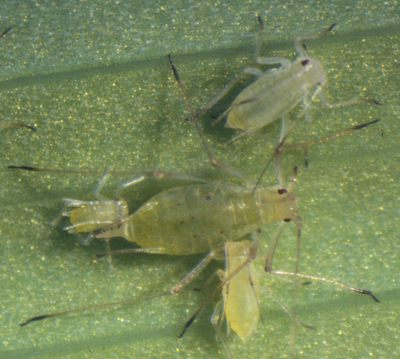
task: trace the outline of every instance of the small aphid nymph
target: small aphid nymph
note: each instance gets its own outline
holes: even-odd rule
[[[259,284],[253,262],[250,262],[223,286],[223,314],[226,318],[228,333],[230,329],[237,333],[240,338],[245,341],[256,332],[258,321],[260,317],[259,298]],[[250,255],[249,251],[251,246],[250,240],[238,242],[227,242],[225,245],[225,271],[218,272],[222,281],[247,261]],[[213,316],[218,317],[215,311]]]

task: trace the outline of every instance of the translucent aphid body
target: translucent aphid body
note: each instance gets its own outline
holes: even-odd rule
[[[61,214],[70,218],[71,225],[64,228],[66,230],[70,233],[75,233],[90,232],[122,219],[128,216],[129,212],[127,203],[123,200],[86,201],[75,200],[71,199],[64,199],[66,207],[77,207],[73,209],[64,212]]]
[[[228,333],[230,329],[236,332],[241,339],[245,341],[256,332],[257,324],[260,317],[259,300],[259,284],[253,262],[251,262],[246,265],[233,277],[223,286],[223,313],[227,321]],[[227,277],[247,261],[250,255],[249,250],[251,245],[250,241],[245,240],[240,242],[227,242],[225,245],[225,259],[226,267],[222,279]]]
[[[210,251],[224,246],[227,241],[235,241],[267,224],[283,220],[288,221],[293,220],[297,226],[301,228],[301,219],[297,211],[297,199],[293,193],[284,189],[279,190],[271,188],[259,189],[254,194],[251,190],[228,183],[211,183],[194,185],[175,187],[157,194],[126,219],[96,236],[98,238],[122,237],[154,253],[158,253],[174,255],[187,255]]]
[[[327,82],[327,75],[321,61],[311,57],[302,41],[314,39],[327,35],[335,26],[334,24],[321,33],[295,37],[294,44],[295,49],[299,56],[294,62],[284,58],[260,57],[260,51],[264,27],[261,18],[257,17],[260,24],[260,29],[255,54],[256,64],[267,65],[281,64],[280,68],[274,68],[263,72],[257,68],[251,67],[246,68],[239,73],[233,81],[229,84],[202,109],[190,119],[196,119],[206,112],[219,101],[244,77],[248,75],[256,77],[254,82],[242,90],[228,108],[215,122],[219,121],[226,117],[226,127],[246,131],[236,136],[233,140],[248,133],[253,133],[259,129],[279,119],[283,119],[280,143],[290,131],[286,116],[295,106],[302,102],[303,108],[299,118],[304,115],[308,116],[310,105],[318,95],[326,108],[334,108],[363,103],[372,103],[381,105],[378,101],[369,98],[349,100],[332,104],[328,102],[322,94],[322,90]]]
[[[250,130],[255,131],[269,124],[282,117],[296,106],[300,102],[306,100],[306,95],[318,85],[323,87],[327,80],[326,74],[320,61],[315,59],[304,59],[300,58],[286,68],[270,70],[256,81],[247,87],[238,95],[229,108],[225,127],[242,130]]]

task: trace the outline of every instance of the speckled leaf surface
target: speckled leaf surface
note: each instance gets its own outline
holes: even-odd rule
[[[254,66],[253,54],[258,31],[257,14],[263,18],[266,26],[262,55],[296,59],[292,41],[297,35],[316,33],[336,22],[337,28],[325,38],[306,42],[310,54],[323,62],[329,78],[325,93],[331,102],[366,96],[384,102],[382,107],[366,105],[327,110],[317,101],[313,112],[312,136],[318,138],[379,117],[380,123],[341,139],[310,148],[310,167],[304,168],[301,150],[286,151],[283,165],[286,179],[296,164],[300,170],[295,190],[304,224],[302,235],[301,272],[325,277],[370,290],[382,301],[379,305],[370,298],[317,282],[298,289],[298,315],[301,320],[315,327],[315,331],[297,328],[269,295],[266,286],[290,306],[293,297],[291,282],[262,273],[263,256],[276,226],[261,229],[262,246],[256,265],[260,272],[261,289],[260,306],[263,319],[255,335],[244,343],[232,332],[227,341],[235,358],[287,358],[295,355],[299,358],[392,358],[398,356],[399,328],[399,184],[399,1],[271,1],[211,2],[188,1],[21,1],[0,4],[0,30],[13,29],[0,40],[1,122],[25,122],[38,128],[37,133],[21,128],[0,129],[1,163],[1,292],[1,358],[222,358],[226,356],[209,320],[218,297],[204,311],[182,339],[177,339],[183,325],[208,294],[192,291],[224,264],[216,262],[192,285],[176,297],[163,298],[130,306],[35,322],[21,328],[18,324],[34,315],[137,297],[167,289],[182,278],[203,256],[124,255],[113,259],[113,271],[104,260],[96,260],[95,254],[105,250],[102,241],[84,246],[61,228],[68,222],[63,220],[55,229],[49,225],[62,207],[62,198],[91,200],[102,175],[46,174],[8,170],[7,165],[25,165],[61,169],[104,170],[166,170],[220,178],[211,168],[192,124],[183,121],[189,112],[172,75],[166,54],[171,53],[194,107],[199,109],[246,66]],[[273,148],[260,137],[245,138],[228,147],[223,146],[236,132],[211,125],[212,117],[221,113],[230,102],[227,97],[200,120],[212,150],[222,160],[257,178]],[[124,192],[132,212],[152,195],[175,183],[149,180]],[[295,228],[289,225],[276,252],[275,268],[291,270],[294,262]],[[103,194],[112,199],[118,186],[133,176],[114,176],[106,183]],[[291,137],[291,141],[304,141],[306,128],[302,122]],[[272,167],[263,179],[262,186],[277,184]],[[276,136],[279,132],[279,122],[262,131]],[[121,239],[110,242],[113,248],[132,246]]]

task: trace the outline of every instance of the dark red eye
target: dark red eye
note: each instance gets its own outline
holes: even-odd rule
[[[289,222],[292,220],[289,218],[282,220],[285,222]]]
[[[286,193],[287,193],[289,192],[285,189],[278,189],[278,194],[282,195]]]
[[[309,62],[309,60],[307,59],[304,60],[300,63],[304,66],[306,66]]]

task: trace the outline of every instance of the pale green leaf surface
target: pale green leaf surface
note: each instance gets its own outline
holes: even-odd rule
[[[337,28],[327,37],[306,43],[311,55],[324,62],[329,79],[325,94],[332,102],[365,96],[379,99],[385,106],[355,106],[330,111],[316,103],[311,134],[316,138],[380,117],[381,123],[342,139],[310,148],[310,168],[304,168],[301,151],[293,150],[285,153],[284,172],[287,178],[296,164],[300,169],[296,189],[303,221],[301,271],[372,290],[381,301],[379,305],[370,298],[317,282],[299,289],[298,317],[316,330],[298,329],[294,335],[292,322],[264,289],[259,300],[263,319],[256,334],[244,343],[232,332],[227,341],[235,358],[288,358],[295,352],[298,358],[393,358],[399,355],[399,266],[400,260],[399,189],[399,1],[271,1],[267,2],[129,1],[50,1],[32,2],[27,0],[0,4],[1,30],[13,28],[0,42],[1,113],[3,122],[25,122],[38,128],[37,132],[13,128],[1,129],[1,263],[1,358],[219,358],[225,355],[209,320],[216,298],[181,339],[177,338],[185,322],[207,295],[192,291],[223,263],[214,263],[200,279],[175,298],[163,298],[130,306],[40,321],[21,328],[18,324],[32,316],[154,293],[172,286],[203,257],[128,255],[113,258],[114,270],[110,270],[106,261],[96,260],[94,254],[105,251],[102,241],[85,246],[61,229],[67,220],[54,229],[48,224],[62,208],[62,198],[91,199],[101,176],[46,174],[8,170],[6,165],[26,165],[62,169],[164,170],[219,177],[211,168],[193,126],[183,120],[188,114],[181,94],[173,78],[166,55],[171,52],[195,108],[200,108],[244,67],[254,66],[253,55],[258,29],[256,13],[264,18],[266,26],[262,55],[296,59],[292,41],[296,35],[318,32],[337,22]],[[271,154],[271,146],[259,138],[246,138],[225,149],[224,145],[236,132],[211,126],[211,115],[219,114],[230,103],[228,98],[200,120],[213,152],[222,160],[256,177]],[[276,252],[275,268],[293,269],[295,230],[290,224]],[[151,180],[125,191],[132,211],[155,193],[170,185]],[[291,282],[262,274],[262,255],[257,260],[261,282],[290,306],[292,298]],[[103,193],[112,199],[116,186],[132,178],[127,175],[110,178]],[[263,186],[277,184],[272,167],[263,180]],[[275,227],[262,230],[263,253]],[[305,127],[303,123],[291,137],[292,141],[305,139]],[[124,239],[110,242],[115,249],[127,247]],[[262,132],[279,134],[279,122]]]

